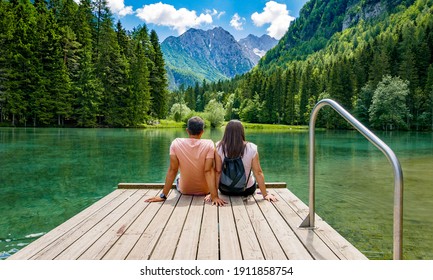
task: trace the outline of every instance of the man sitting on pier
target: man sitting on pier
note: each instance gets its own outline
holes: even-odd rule
[[[177,189],[180,193],[188,195],[206,195],[210,193],[212,205],[223,206],[226,202],[218,197],[217,188],[215,188],[214,157],[215,146],[212,140],[206,139],[201,139],[204,131],[204,121],[199,117],[191,117],[188,121],[186,130],[190,138],[177,138],[172,141],[170,148],[170,165],[167,172],[164,187],[160,196],[147,199],[146,202],[157,202],[166,200],[170,189],[175,179]],[[176,177],[179,169],[180,171],[180,176]]]

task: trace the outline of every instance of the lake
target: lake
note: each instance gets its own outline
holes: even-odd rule
[[[168,151],[172,138],[185,137],[187,133],[182,129],[68,129],[46,128],[0,128],[0,259],[6,258],[114,190],[119,182],[163,182],[169,162]],[[392,259],[393,186],[393,171],[385,156],[356,131],[317,131],[316,136],[316,212],[370,259]],[[405,259],[433,259],[433,214],[433,133],[405,132],[376,132],[378,136],[394,150],[402,165],[404,176],[404,233],[403,254]],[[246,139],[259,145],[260,158],[266,181],[285,181],[290,190],[308,205],[308,132],[273,130],[246,130]],[[223,129],[206,131],[203,137],[217,141],[222,137]]]

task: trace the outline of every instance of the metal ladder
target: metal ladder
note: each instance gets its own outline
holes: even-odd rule
[[[397,260],[402,259],[403,226],[403,175],[400,163],[394,152],[380,139],[373,133],[363,125],[340,105],[336,102],[330,99],[323,99],[316,104],[312,111],[309,126],[309,213],[299,227],[301,228],[314,229],[315,227],[315,123],[320,109],[328,105],[336,111],[347,121],[354,127],[382,152],[387,158],[393,167],[394,175],[394,201],[393,224],[393,259]]]

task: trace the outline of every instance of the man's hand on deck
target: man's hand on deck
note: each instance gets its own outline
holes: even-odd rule
[[[144,201],[147,202],[162,202],[166,200],[160,197],[151,197],[153,198],[149,198]]]

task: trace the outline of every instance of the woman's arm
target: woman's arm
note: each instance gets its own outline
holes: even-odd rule
[[[259,188],[264,199],[268,200],[269,201],[277,201],[277,199],[274,195],[267,192],[265,183],[264,174],[260,164],[258,151],[252,161],[252,169],[257,182]]]

